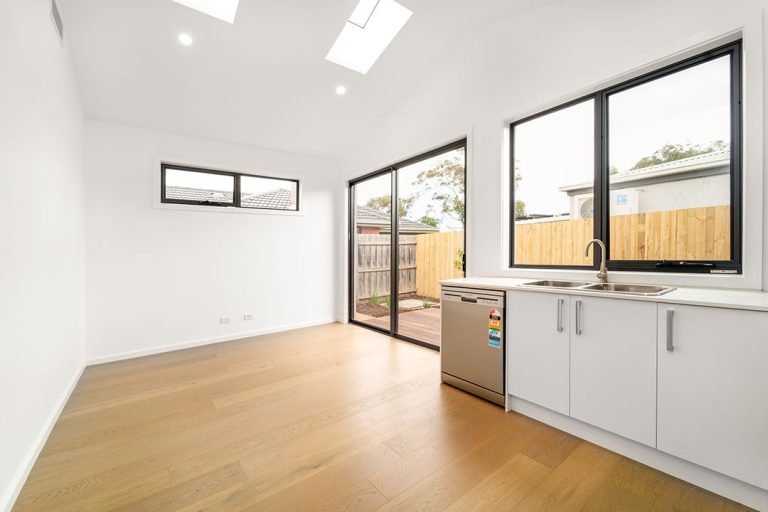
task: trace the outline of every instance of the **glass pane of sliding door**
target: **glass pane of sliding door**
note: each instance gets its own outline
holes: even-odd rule
[[[440,280],[464,277],[465,175],[465,148],[463,145],[408,164],[397,169],[398,221],[398,314],[395,333],[433,346],[440,347]]]
[[[465,213],[465,163],[466,145],[463,141],[395,165],[371,177],[352,181],[350,188],[350,320],[376,328],[402,339],[435,348],[440,347],[440,280],[464,277]],[[392,204],[397,207],[393,215]]]
[[[390,332],[391,328],[391,311],[392,219],[391,211],[392,197],[392,172],[386,172],[380,175],[353,184],[351,188],[351,276],[352,286],[350,290],[352,303],[351,319]]]

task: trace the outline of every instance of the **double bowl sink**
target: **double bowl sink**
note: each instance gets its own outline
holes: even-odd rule
[[[672,287],[668,287],[652,285],[618,284],[620,283],[598,283],[566,281],[542,280],[522,284],[521,286],[560,289],[569,289],[596,292],[645,296],[661,296],[676,289]]]

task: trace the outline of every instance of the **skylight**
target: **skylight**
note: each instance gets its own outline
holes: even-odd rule
[[[171,0],[177,3],[193,9],[226,22],[230,23],[234,23],[235,18],[240,0]]]
[[[330,61],[363,74],[367,73],[412,15],[411,11],[394,0],[360,0],[358,4],[326,57]]]

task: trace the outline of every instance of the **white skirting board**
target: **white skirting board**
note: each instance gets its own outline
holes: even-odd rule
[[[716,472],[614,434],[518,398],[507,395],[506,410],[520,413],[564,431],[663,472],[730,499],[758,510],[768,512],[768,491],[745,483]]]
[[[45,445],[50,434],[59,417],[76,386],[85,368],[84,364],[77,371],[71,380],[68,387],[61,396],[46,422],[41,429],[34,444],[31,446],[26,458],[20,466],[14,486],[8,495],[4,497],[0,497],[0,509],[5,512],[10,512],[24,485],[40,453]]]
[[[327,319],[316,321],[286,325],[265,329],[230,334],[225,336],[209,338],[177,343],[144,349],[140,350],[90,358],[86,361],[88,366],[101,364],[168,352],[236,340],[263,335],[276,333],[326,324],[335,323],[336,319]]]

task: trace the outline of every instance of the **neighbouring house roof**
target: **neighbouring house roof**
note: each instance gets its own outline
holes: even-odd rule
[[[242,195],[241,204],[245,207],[256,208],[289,210],[294,208],[294,202],[292,196],[292,192],[286,189],[277,189],[260,194]],[[173,186],[166,186],[166,196],[173,199],[203,202],[207,201],[225,203],[232,203],[232,193],[227,191],[220,191],[207,189]],[[357,206],[355,219],[358,226],[372,226],[379,227],[382,233],[390,233],[390,216],[378,210],[364,206]],[[416,234],[438,232],[438,228],[419,222],[401,217],[399,229],[401,234]]]
[[[242,206],[257,208],[282,209],[295,209],[296,202],[292,192],[286,189],[277,189],[265,193],[249,195],[243,195],[241,202]]]
[[[295,202],[292,196],[293,194],[290,190],[284,189],[277,189],[275,190],[258,194],[244,194],[241,201],[242,206],[253,208],[291,210],[295,208]],[[206,189],[172,186],[166,186],[166,196],[173,199],[204,202],[206,201],[226,203],[232,203],[232,192]]]
[[[198,201],[203,202],[207,201],[216,202],[232,202],[232,193],[228,192],[205,189],[187,187],[173,186],[168,185],[166,188],[166,198],[190,201]]]
[[[730,169],[730,148],[724,149],[643,168],[622,171],[611,176],[611,189],[625,188],[641,184],[650,184],[668,181],[675,181],[728,173]],[[591,191],[593,187],[593,182],[585,182],[558,188],[561,192],[565,192],[571,196]]]
[[[359,205],[356,206],[355,219],[357,226],[375,226],[380,227],[382,233],[388,233],[391,231],[390,226],[390,215],[369,207]],[[438,228],[419,222],[405,218],[401,218],[399,224],[399,232],[402,234],[416,234],[438,232]]]

